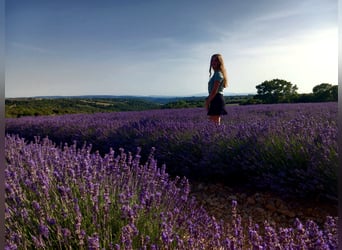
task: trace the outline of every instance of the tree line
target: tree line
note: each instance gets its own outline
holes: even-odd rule
[[[80,113],[111,112],[124,111],[136,111],[152,109],[163,109],[186,108],[203,107],[205,96],[200,97],[166,98],[141,98],[136,97],[118,98],[106,98],[102,97],[92,98],[75,97],[71,98],[35,98],[5,99],[5,117],[37,116],[44,115],[58,115]],[[225,96],[225,104],[232,105],[264,104],[281,103],[318,102],[334,102],[338,100],[338,86],[327,83],[321,83],[313,88],[312,93],[302,94],[297,93],[298,88],[290,82],[280,79],[274,79],[269,81],[265,81],[256,86],[257,91],[257,95],[247,95]]]
[[[152,109],[159,109],[160,105],[159,104],[137,98],[80,98],[75,97],[71,98],[17,98],[5,99],[5,118],[16,118],[24,116],[60,115],[68,114],[85,113],[110,112],[127,111],[138,111]]]
[[[297,94],[298,87],[290,82],[282,79],[274,79],[269,81],[265,81],[260,84],[256,86],[257,94],[247,100],[244,104],[252,104],[263,103],[267,104],[278,103],[304,102],[334,102],[338,101],[338,85],[334,85],[327,83],[322,83],[312,88],[312,93],[302,94]]]
[[[282,79],[272,79],[274,80],[265,81],[258,85],[256,85],[257,93],[256,95],[252,95],[224,96],[226,104],[231,105],[267,104],[286,103],[294,103],[317,102],[338,102],[338,85],[334,85],[327,83],[322,83],[313,87],[312,93],[299,94],[297,91],[298,87],[290,82]],[[170,102],[162,106],[162,108],[180,108],[203,107],[204,97],[193,97],[191,98],[184,98],[176,101]]]

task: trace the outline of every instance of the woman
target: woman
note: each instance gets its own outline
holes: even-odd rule
[[[214,54],[211,58],[209,72],[209,76],[211,76],[211,70],[214,69],[214,74],[210,79],[208,83],[208,89],[209,95],[206,99],[205,105],[208,112],[209,119],[219,125],[221,119],[221,115],[226,115],[227,113],[225,109],[225,103],[223,95],[223,90],[228,86],[228,82],[227,75],[222,56],[219,54]]]

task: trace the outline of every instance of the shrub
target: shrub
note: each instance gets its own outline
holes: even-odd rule
[[[103,157],[96,153],[91,153],[91,148],[87,146],[77,149],[76,145],[69,146],[65,144],[61,149],[49,140],[36,138],[35,142],[28,143],[16,136],[6,136],[5,145],[6,166],[5,175],[5,205],[6,249],[244,249],[259,248],[273,249],[277,248],[292,249],[337,249],[337,235],[336,218],[327,217],[325,226],[321,230],[313,220],[303,224],[297,219],[293,228],[273,228],[265,222],[263,235],[258,225],[254,225],[251,219],[250,223],[242,222],[237,210],[237,202],[232,202],[232,221],[228,225],[209,216],[203,208],[198,206],[195,200],[189,197],[190,186],[187,179],[178,177],[172,180],[165,171],[165,167],[158,167],[152,151],[146,163],[141,166],[139,150],[135,156],[120,149],[116,155],[112,149]]]

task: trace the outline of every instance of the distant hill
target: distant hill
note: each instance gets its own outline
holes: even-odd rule
[[[159,104],[164,104],[182,99],[186,98],[190,98],[192,97],[187,97],[167,96],[144,96],[124,95],[118,95],[120,96],[112,95],[83,95],[79,96],[42,96],[30,97],[33,99],[87,99],[98,100],[96,99],[117,100],[123,99],[126,100],[142,100]],[[17,99],[19,98],[15,98],[13,99]],[[26,99],[28,98],[23,98]]]
[[[255,93],[240,93],[228,92],[224,92],[224,96],[242,96],[255,95]],[[208,93],[207,92],[203,92],[203,93],[194,94],[193,96],[198,97],[204,96],[208,96]]]
[[[198,93],[193,95],[185,96],[175,96],[169,95],[171,96],[163,95],[151,95],[147,96],[133,95],[91,95],[69,96],[37,96],[33,97],[13,98],[7,98],[10,99],[76,99],[132,99],[143,100],[152,102],[160,104],[164,104],[180,100],[184,100],[196,98],[206,98],[209,94],[205,92],[202,93]],[[224,96],[229,97],[236,97],[253,96],[256,94],[248,93],[237,93],[229,92],[224,94]]]
[[[203,107],[206,96],[177,97],[169,96],[124,96],[102,95],[86,95],[82,96],[39,96],[27,98],[5,98],[5,117],[8,118],[13,117],[51,115],[57,115],[81,113],[109,112],[128,111],[138,111],[152,109],[165,109],[182,108]],[[228,104],[239,104],[251,97],[239,95],[237,96],[225,96],[226,102]]]
[[[111,112],[126,111],[137,111],[151,109],[160,109],[161,104],[142,99],[132,98],[117,98],[101,97],[103,98],[95,97],[36,97],[32,98],[13,98],[5,99],[5,118],[14,117],[30,116],[53,115],[57,115],[81,113]]]

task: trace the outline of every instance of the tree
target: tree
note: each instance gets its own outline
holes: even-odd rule
[[[330,101],[337,101],[338,91],[337,85],[333,85],[328,83],[322,83],[320,84],[315,86],[313,89],[314,100],[319,102]]]
[[[260,100],[264,103],[274,103],[291,102],[293,99],[297,94],[297,86],[287,81],[280,79],[275,79],[268,81],[264,81],[264,82],[256,86],[257,90],[257,94],[255,98]]]
[[[330,89],[330,90],[332,101],[338,101],[338,85],[333,85]]]

